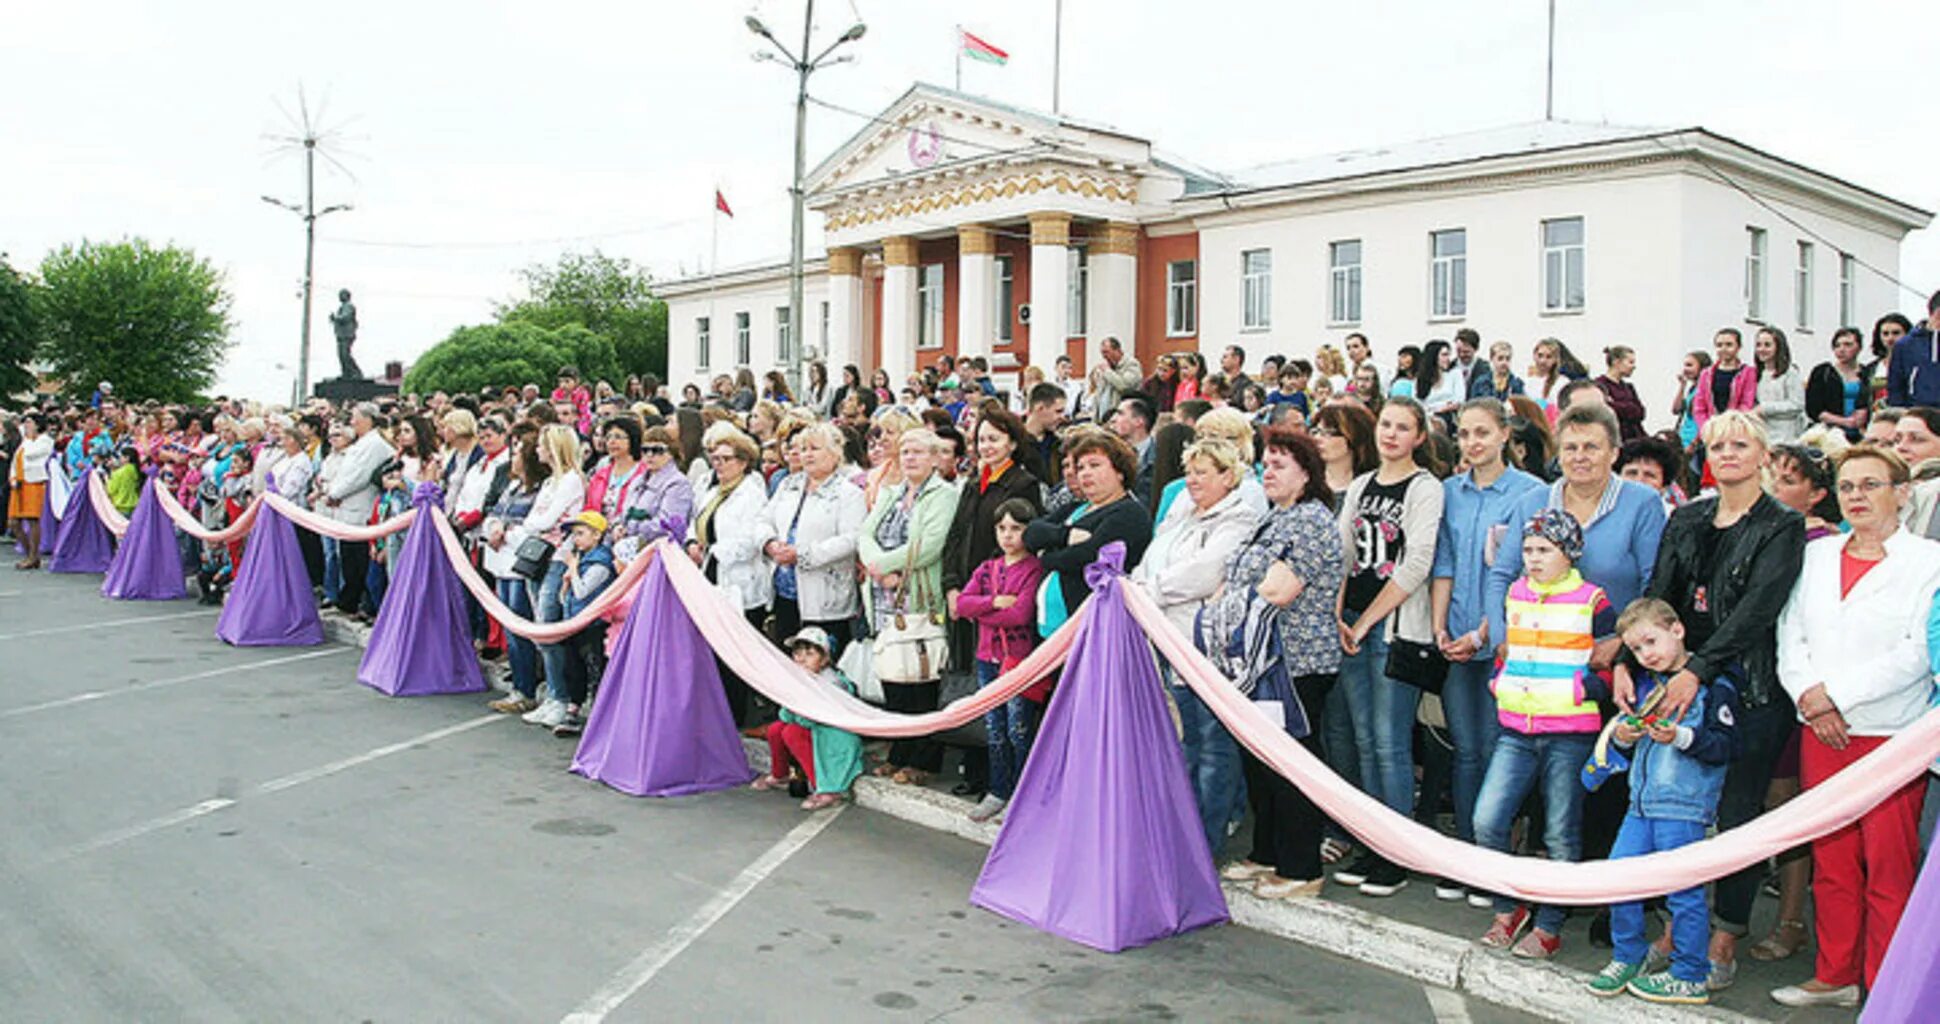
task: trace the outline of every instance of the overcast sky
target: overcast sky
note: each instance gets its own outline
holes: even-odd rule
[[[517,268],[594,244],[670,278],[697,272],[708,260],[712,188],[719,184],[738,214],[720,228],[723,266],[785,258],[793,82],[785,68],[751,61],[758,42],[741,23],[750,11],[799,42],[800,0],[470,2],[190,3],[0,0],[0,249],[25,270],[62,242],[138,235],[188,246],[224,269],[235,297],[236,346],[219,382],[225,389],[267,399],[286,399],[296,363],[302,248],[300,221],[257,197],[301,198],[301,158],[274,150],[301,86],[354,178],[329,168],[319,175],[318,203],[356,206],[321,222],[313,377],[335,374],[326,315],[340,286],[354,289],[363,326],[357,358],[368,369],[415,356],[459,325],[488,320],[492,301],[515,295]],[[1216,169],[1540,119],[1543,110],[1544,0],[1325,2],[1066,0],[1062,97],[1067,114],[1113,125]],[[1940,137],[1930,126],[1934,75],[1921,67],[1940,9],[1923,0],[1558,0],[1557,116],[1633,125],[1702,126],[1929,209],[1940,209]],[[810,91],[836,105],[877,113],[916,80],[950,84],[957,23],[1012,53],[1008,67],[965,63],[964,88],[1025,106],[1050,106],[1053,0],[820,0],[817,38],[829,40],[858,18],[869,27],[853,62],[817,73]],[[1940,239],[1931,228],[1908,238],[1900,277],[1918,291],[1940,286]],[[858,117],[811,107],[810,166],[864,124]]]

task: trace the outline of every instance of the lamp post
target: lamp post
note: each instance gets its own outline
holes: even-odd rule
[[[791,192],[791,232],[789,334],[798,355],[794,364],[788,368],[792,388],[799,393],[803,385],[802,367],[809,349],[805,342],[808,335],[804,324],[803,271],[805,235],[805,138],[809,74],[821,67],[849,60],[847,56],[828,59],[843,44],[860,40],[866,32],[866,26],[858,21],[820,53],[811,58],[814,0],[806,0],[802,44],[798,55],[783,45],[757,17],[750,15],[744,20],[748,29],[771,44],[780,54],[761,50],[755,59],[776,61],[794,69],[798,80],[795,113],[794,158]]]
[[[314,170],[318,139],[314,133],[306,133],[302,141],[304,147],[306,190],[304,206],[300,206],[266,195],[259,197],[265,202],[297,214],[304,220],[306,235],[305,263],[302,284],[303,316],[300,335],[300,349],[292,408],[300,408],[309,390],[308,373],[310,350],[315,232],[316,221],[327,214],[352,210],[351,204],[336,204],[320,210],[315,209]]]

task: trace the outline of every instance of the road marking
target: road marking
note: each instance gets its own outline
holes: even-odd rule
[[[1437,1024],[1470,1024],[1471,1020],[1465,999],[1459,992],[1424,983],[1423,990]]]
[[[509,716],[494,713],[433,731],[322,766],[290,774],[253,787],[247,795],[259,796],[282,791],[338,773],[420,745],[465,732],[495,722],[509,720]],[[113,831],[71,848],[55,859],[62,860],[98,851],[226,809],[240,802],[238,798],[217,797],[142,823]]]
[[[220,609],[203,608],[197,610],[157,616],[105,621],[94,621],[28,631],[0,636],[0,641],[5,641],[61,634],[70,632],[91,631],[107,628],[173,620],[200,616],[219,615]]]
[[[220,668],[186,675],[137,683],[117,689],[102,691],[89,691],[59,699],[0,711],[0,720],[8,719],[90,702],[106,698],[144,691],[229,674],[344,653],[355,648],[340,646],[326,649]]]
[[[833,812],[815,815],[795,827],[689,917],[630,962],[563,1019],[561,1024],[599,1024],[742,901],[750,892],[830,824],[847,808],[839,804]]]
[[[5,591],[0,593],[0,598],[5,598],[22,596],[25,592],[23,591]]]

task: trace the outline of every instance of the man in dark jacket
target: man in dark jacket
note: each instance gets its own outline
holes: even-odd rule
[[[1940,290],[1929,298],[1927,319],[1898,341],[1892,351],[1887,385],[1889,405],[1896,408],[1906,408],[1919,406],[1940,407]]]

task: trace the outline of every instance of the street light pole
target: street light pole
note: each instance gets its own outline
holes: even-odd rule
[[[314,170],[318,139],[314,133],[303,137],[306,187],[304,205],[300,206],[265,195],[261,197],[263,201],[298,214],[304,220],[306,237],[304,271],[302,282],[302,321],[300,333],[300,351],[291,409],[300,408],[309,390],[308,371],[311,346],[313,279],[316,220],[331,213],[351,210],[350,204],[333,205],[320,211],[315,208]]]
[[[850,59],[846,56],[829,60],[830,55],[843,44],[861,39],[867,28],[860,22],[853,25],[823,51],[811,59],[814,0],[806,0],[802,44],[798,56],[782,44],[759,19],[751,15],[745,19],[750,31],[764,38],[780,52],[779,56],[763,53],[757,59],[776,59],[796,70],[798,82],[795,110],[794,158],[791,185],[791,229],[789,335],[796,357],[787,370],[792,387],[799,395],[804,383],[803,363],[809,351],[804,313],[804,285],[806,138],[806,118],[809,77],[817,68]]]

